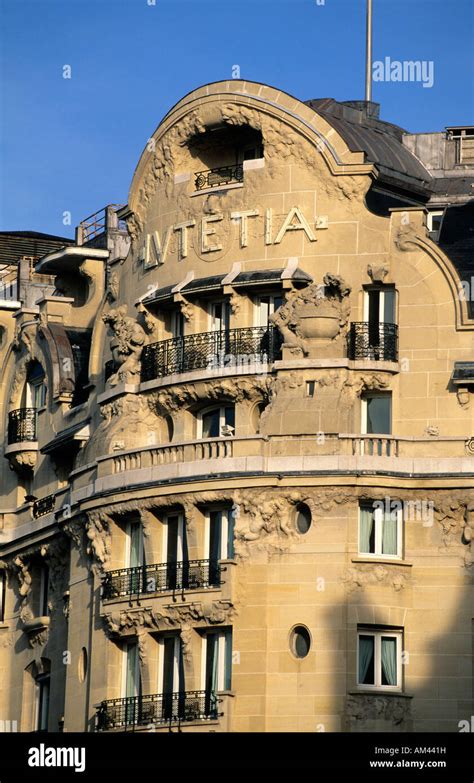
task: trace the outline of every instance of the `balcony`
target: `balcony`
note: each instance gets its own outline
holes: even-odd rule
[[[203,369],[213,369],[230,366],[272,362],[280,357],[281,345],[281,338],[278,330],[273,327],[250,327],[244,328],[209,332],[172,338],[145,346],[142,353],[142,381],[147,381],[178,373],[183,373]]]
[[[197,191],[229,184],[242,183],[244,176],[243,164],[237,164],[230,166],[225,166],[197,172],[195,176],[195,187]]]
[[[350,326],[348,337],[348,359],[353,360],[366,359],[377,361],[398,362],[398,327],[396,324],[384,323],[373,324],[368,322],[352,322]]]
[[[8,445],[27,442],[35,442],[37,438],[36,431],[36,408],[22,408],[10,412],[8,420]]]
[[[219,716],[217,707],[218,701],[216,694],[210,691],[190,691],[165,694],[155,694],[102,701],[96,712],[96,731],[119,730],[133,730],[140,727],[146,728],[150,725],[165,726],[176,723],[217,720]]]
[[[102,585],[102,599],[107,600],[122,597],[128,597],[161,592],[204,589],[221,586],[221,567],[218,562],[207,560],[194,560],[171,563],[164,563],[109,571],[105,576]]]

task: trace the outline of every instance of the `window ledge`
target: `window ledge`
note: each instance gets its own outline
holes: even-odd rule
[[[354,690],[348,691],[348,696],[372,696],[378,698],[382,696],[396,697],[401,698],[399,697],[410,699],[414,698],[414,694],[409,693],[402,691],[390,691],[382,689],[366,690],[368,689],[361,689],[359,690]]]
[[[374,555],[373,557],[366,557],[362,556],[358,557],[352,557],[350,562],[357,563],[368,563],[376,565],[378,564],[389,565],[396,565],[404,567],[412,567],[413,563],[407,561],[402,559],[390,558],[385,558]]]

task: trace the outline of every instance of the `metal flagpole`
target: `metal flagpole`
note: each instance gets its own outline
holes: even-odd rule
[[[371,101],[372,97],[372,18],[372,0],[367,0],[366,36],[366,76],[365,99],[367,101]]]

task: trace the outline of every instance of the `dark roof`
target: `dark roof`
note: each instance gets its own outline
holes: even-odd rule
[[[399,180],[402,187],[409,187],[427,195],[431,190],[432,176],[417,157],[412,154],[408,148],[403,145],[402,137],[406,131],[398,126],[380,120],[375,116],[367,116],[367,113],[352,106],[342,104],[331,98],[307,100],[307,105],[324,118],[342,137],[352,152],[363,151],[367,161],[375,164],[382,175],[389,180]]]
[[[73,239],[32,231],[9,231],[7,232],[0,232],[0,263],[17,263],[22,256],[40,257],[46,254],[66,245],[75,244]]]
[[[261,285],[280,282],[285,269],[282,268],[274,270],[260,270],[240,273],[228,284],[233,287]],[[227,276],[223,274],[202,278],[198,278],[187,283],[176,293],[187,294],[204,292],[221,289]],[[145,303],[154,303],[172,298],[174,286],[167,286],[153,292],[141,301]],[[291,279],[297,282],[299,281],[307,284],[312,282],[312,277],[301,269],[297,267],[291,275]]]
[[[463,176],[459,177],[441,177],[433,179],[433,190],[436,195],[443,195],[450,196],[471,194],[474,198],[474,176]]]

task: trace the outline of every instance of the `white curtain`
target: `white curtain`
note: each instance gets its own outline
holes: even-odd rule
[[[383,684],[396,686],[397,682],[396,651],[396,639],[392,637],[382,637],[381,648],[382,671],[384,676],[385,681]]]
[[[383,524],[382,535],[382,554],[397,555],[397,522],[398,516],[397,511],[393,511],[383,515],[383,519],[382,524]]]
[[[370,547],[370,542],[374,524],[374,513],[372,509],[368,508],[360,508],[360,553],[369,553],[374,551]]]
[[[370,664],[373,660],[374,654],[374,637],[368,636],[359,636],[359,673],[358,680],[359,684],[364,684],[368,669]],[[374,683],[366,683],[370,685]]]

